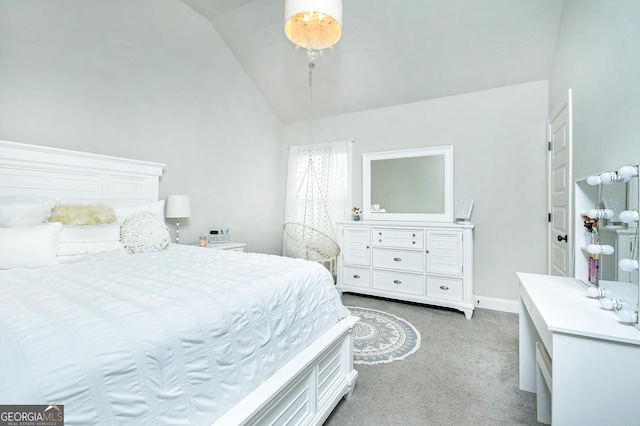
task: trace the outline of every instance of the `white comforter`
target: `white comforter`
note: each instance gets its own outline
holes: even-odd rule
[[[122,256],[107,260],[61,265],[47,268],[0,271],[0,404],[65,404],[65,424],[209,424],[340,319],[348,315],[326,269],[316,263],[272,256],[173,245],[164,252]]]

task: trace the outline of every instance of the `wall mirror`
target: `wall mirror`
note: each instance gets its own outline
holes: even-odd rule
[[[363,154],[363,215],[365,220],[453,222],[453,146],[447,146],[426,148],[370,153]]]

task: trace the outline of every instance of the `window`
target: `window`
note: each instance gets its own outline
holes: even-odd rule
[[[300,223],[317,230],[326,235],[335,241],[335,222],[348,219],[350,210],[351,184],[351,161],[352,141],[316,144],[290,147],[287,181],[286,214],[285,222]],[[287,247],[287,238],[285,238],[284,255],[293,255]]]

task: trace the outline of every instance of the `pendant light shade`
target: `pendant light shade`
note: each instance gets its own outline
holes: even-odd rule
[[[285,33],[289,39],[297,46],[311,50],[321,50],[332,47],[340,39],[342,31],[342,0],[285,0]]]

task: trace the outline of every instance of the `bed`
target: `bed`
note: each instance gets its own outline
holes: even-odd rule
[[[3,289],[0,310],[0,404],[64,404],[65,424],[321,424],[344,396],[351,396],[357,376],[352,360],[352,329],[357,321],[341,303],[330,273],[318,263],[263,254],[203,249],[193,246],[169,245],[167,249],[127,253],[123,249],[100,251],[95,241],[69,242],[61,236],[85,230],[55,223],[35,226],[44,233],[32,235],[27,259],[19,259],[19,249],[7,251],[8,240],[24,247],[24,227],[0,229],[4,244],[0,284]],[[154,211],[161,215],[162,202],[158,200],[158,181],[165,165],[11,142],[0,141],[0,197],[65,200],[99,200],[113,207],[121,233],[132,220]],[[7,257],[17,257],[20,262],[35,262],[46,247],[53,247],[55,260],[45,259],[36,267],[7,267]]]

